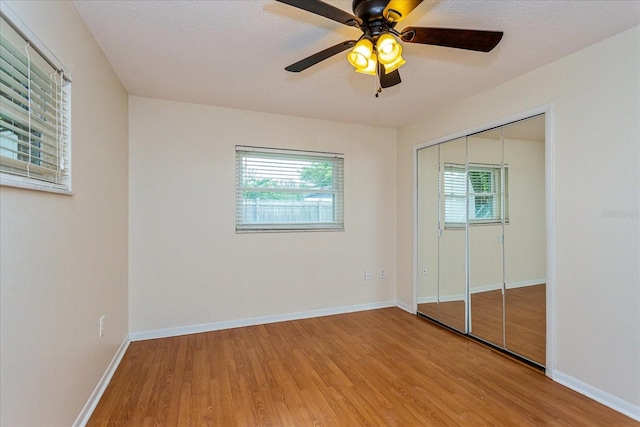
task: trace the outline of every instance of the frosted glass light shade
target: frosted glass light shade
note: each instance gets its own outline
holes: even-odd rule
[[[363,38],[355,45],[352,51],[347,54],[348,60],[356,69],[366,69],[373,54],[373,44],[369,39]]]
[[[387,64],[383,64],[385,68],[385,73],[389,73],[399,68],[406,63],[406,62],[402,56],[399,56],[394,62]]]
[[[377,63],[377,58],[375,54],[372,54],[371,58],[369,59],[366,67],[358,68],[356,68],[356,72],[369,75],[376,75],[376,70],[378,62]]]
[[[376,46],[380,63],[385,64],[390,64],[395,62],[401,57],[402,51],[402,47],[395,39],[390,33],[385,33],[379,36]]]

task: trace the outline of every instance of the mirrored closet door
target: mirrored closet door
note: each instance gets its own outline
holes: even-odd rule
[[[505,281],[505,348],[543,366],[546,364],[546,258],[545,183],[545,150],[544,133],[545,125],[544,116],[538,116],[530,119],[505,126],[503,130],[505,163],[509,165],[508,185],[509,223],[505,227],[504,249]]]
[[[502,129],[498,128],[467,137],[468,162],[466,178],[469,228],[468,232],[470,312],[470,334],[497,346],[504,347],[504,312],[503,289],[504,280],[503,243],[504,220],[506,211],[505,204],[504,182],[507,169],[503,164],[502,148]]]
[[[546,362],[546,263],[544,115],[535,117],[421,149],[417,153],[417,310],[419,314],[496,347],[512,353],[543,367]]]
[[[467,332],[466,252],[466,222],[464,218],[466,209],[464,177],[452,175],[452,179],[445,181],[441,178],[445,170],[456,172],[461,167],[463,171],[466,160],[466,137],[448,143],[421,149],[418,153],[418,224],[420,239],[418,239],[418,255],[420,259],[420,269],[417,282],[417,299],[419,312],[445,325],[461,332]],[[451,226],[445,228],[445,221]],[[445,212],[445,204],[448,208]]]
[[[466,222],[464,218],[465,206],[464,193],[460,193],[460,189],[464,189],[464,167],[466,160],[466,138],[461,138],[439,146],[440,155],[439,162],[440,179],[439,200],[439,245],[438,292],[439,321],[459,331],[467,332],[467,308],[466,275]],[[462,167],[462,176],[459,172]],[[451,179],[442,179],[443,176]]]

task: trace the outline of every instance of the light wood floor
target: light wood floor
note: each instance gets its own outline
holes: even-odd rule
[[[475,336],[501,347],[503,346],[503,311],[502,290],[489,291],[476,293],[470,295],[471,305],[471,316],[472,320],[470,333]]]
[[[89,426],[382,426],[539,426],[544,425],[567,426],[638,426],[634,421],[554,382],[537,372],[481,345],[397,308],[385,309],[279,323],[132,343],[129,348],[89,422]]]
[[[505,313],[506,321],[505,336],[507,348],[530,359],[546,365],[546,284],[542,284],[520,288],[507,289],[505,295]]]
[[[465,331],[465,311],[466,313],[465,301],[459,300],[461,301],[451,301],[443,302],[418,304],[417,311],[439,321],[440,322],[459,331]]]
[[[501,347],[506,343],[506,348],[511,351],[544,366],[546,362],[546,284],[541,284],[505,290],[505,317],[506,322],[505,339],[503,343],[503,315],[502,290],[475,293],[471,295],[472,335]],[[458,330],[464,331],[465,306],[463,301],[452,301],[454,302],[424,303],[418,305],[418,311]]]

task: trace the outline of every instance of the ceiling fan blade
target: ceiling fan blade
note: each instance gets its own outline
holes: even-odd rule
[[[308,57],[286,67],[285,70],[292,72],[300,72],[318,63],[354,46],[356,42],[354,39],[349,41],[346,41],[328,48]]]
[[[404,18],[420,4],[424,0],[391,0],[385,8],[384,12],[384,16],[390,19],[396,23]],[[391,14],[389,13],[391,10]]]
[[[349,26],[358,26],[362,25],[362,20],[359,18],[343,10],[318,0],[276,0],[278,1],[300,9],[308,11]]]
[[[406,27],[401,34],[402,40],[406,42],[434,45],[455,48],[486,52],[491,51],[500,41],[504,32],[492,31],[439,28],[417,27]]]
[[[399,73],[397,69],[387,74],[383,65],[379,64],[378,72],[380,81],[381,88],[386,88],[394,86],[402,82]]]

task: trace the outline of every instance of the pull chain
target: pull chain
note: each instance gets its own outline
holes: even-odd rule
[[[382,91],[380,79],[380,65],[378,62],[376,65],[376,83],[377,89],[375,95],[375,96],[377,99]]]

